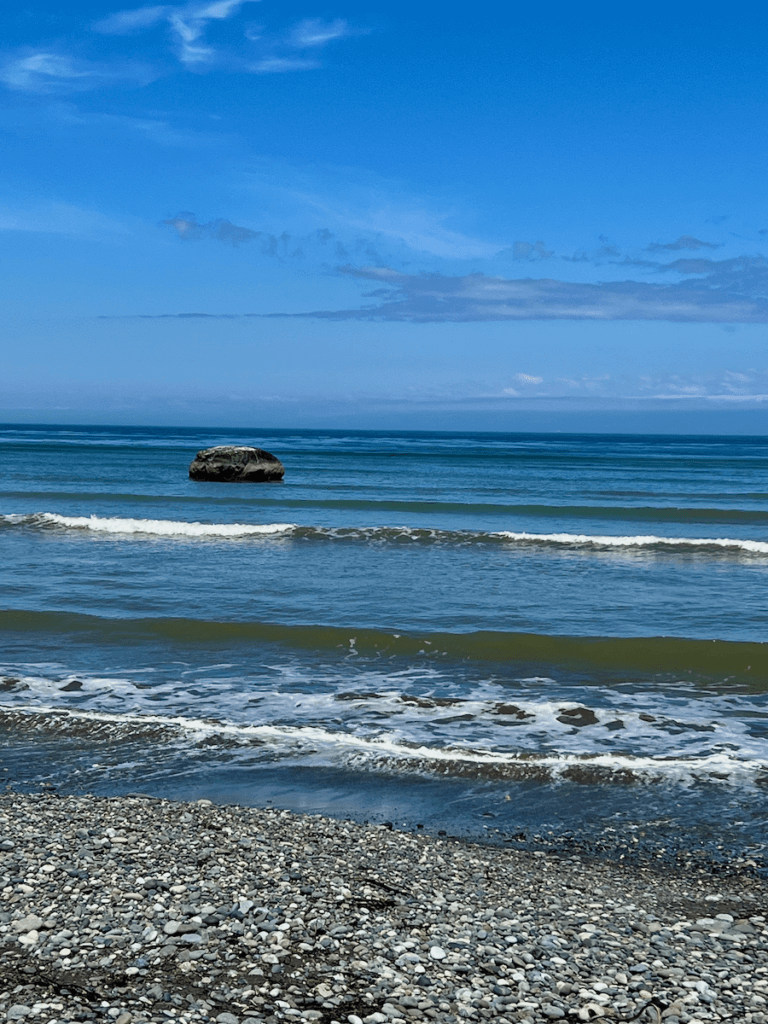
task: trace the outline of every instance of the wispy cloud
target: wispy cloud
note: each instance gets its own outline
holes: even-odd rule
[[[6,59],[0,66],[0,80],[11,89],[40,94],[53,94],[89,90],[108,84],[116,84],[121,81],[138,83],[150,81],[153,76],[145,66],[120,63],[110,65],[82,60],[63,53],[50,50],[27,50]]]
[[[62,202],[36,203],[0,203],[0,231],[7,231],[95,238],[106,234],[124,234],[128,231],[125,225],[97,211]]]
[[[262,232],[236,225],[229,221],[221,219],[206,223],[199,223],[193,213],[183,212],[161,222],[163,226],[172,228],[181,240],[188,241],[208,237],[236,245],[262,237]]]
[[[214,54],[213,48],[202,42],[207,23],[212,20],[225,20],[240,9],[244,4],[255,0],[215,0],[217,2],[192,5],[187,7],[174,9],[169,13],[168,20],[171,27],[176,36],[179,59],[188,66],[210,61]]]
[[[45,118],[51,123],[67,126],[96,126],[141,135],[157,145],[190,148],[197,148],[218,142],[218,137],[213,133],[207,133],[201,129],[177,128],[168,121],[157,117],[136,117],[128,115],[89,111],[80,109],[69,101],[62,100],[51,104],[45,110]]]
[[[646,250],[650,252],[659,252],[684,250],[717,249],[720,245],[698,239],[690,235],[682,235],[673,242],[665,243],[650,243]]]
[[[92,31],[106,35],[131,35],[164,24],[169,28],[179,61],[189,69],[199,70],[221,58],[222,54],[206,39],[206,30],[210,22],[227,20],[239,12],[244,5],[259,0],[214,0],[180,5],[155,5],[119,11],[91,24]],[[242,71],[263,74],[312,70],[322,66],[316,53],[331,42],[360,33],[344,19],[325,20],[314,18],[301,20],[288,31],[277,35],[268,33],[260,26],[247,25],[243,32],[244,41],[252,45],[251,52],[228,53],[226,60],[232,67]],[[259,52],[254,60],[253,43]]]
[[[647,320],[710,323],[768,323],[768,264],[763,257],[743,257],[720,262],[706,261],[707,267],[688,268],[690,273],[704,273],[702,279],[666,284],[632,281],[581,283],[551,279],[514,279],[478,274],[451,276],[435,273],[406,274],[386,267],[341,268],[342,273],[377,286],[365,296],[375,301],[358,309],[316,311],[297,315],[339,320],[370,319],[419,322],[477,322],[535,320]]]
[[[548,259],[554,255],[554,250],[548,250],[543,241],[539,240],[534,243],[523,241],[515,241],[511,247],[505,248],[497,254],[501,257],[510,256],[516,260],[529,259],[527,260],[540,259]]]
[[[166,5],[150,6],[116,12],[92,24],[91,29],[96,32],[108,35],[128,35],[150,27],[162,21],[172,8]]]
[[[300,20],[283,38],[270,40],[261,34],[255,37],[265,43],[268,52],[249,66],[250,70],[259,74],[280,73],[313,70],[323,66],[316,53],[331,42],[347,37],[361,34],[361,30],[352,28],[345,19],[336,19],[328,22],[318,18]]]
[[[130,35],[166,22],[174,40],[179,60],[187,66],[209,63],[215,55],[215,49],[206,43],[204,37],[208,22],[226,20],[239,11],[243,5],[258,0],[213,0],[213,2],[195,3],[178,6],[165,5],[147,6],[117,12],[92,24],[92,30],[105,35]]]
[[[453,277],[441,274],[407,274],[386,267],[340,268],[342,273],[377,286],[365,296],[374,301],[355,309],[319,310],[302,313],[243,314],[193,314],[206,317],[259,316],[312,318],[330,320],[372,320],[418,322],[477,322],[543,320],[581,320],[610,321],[631,320],[729,324],[768,323],[768,264],[761,258],[754,258],[754,266],[746,268],[746,276],[741,278],[738,268],[719,267],[702,281],[690,281],[669,285],[630,281],[587,284],[548,279],[513,279],[488,276],[478,273]],[[177,230],[191,238],[198,230],[238,243],[241,229],[226,222],[190,226],[168,221]],[[518,374],[517,385],[539,384],[536,374]],[[738,394],[738,382],[733,378],[731,391]],[[275,240],[289,253],[287,241]],[[162,316],[192,316],[192,314],[166,314]]]
[[[287,232],[276,234],[250,228],[235,224],[228,220],[222,219],[201,223],[191,212],[182,212],[161,222],[161,226],[171,228],[180,240],[188,242],[207,238],[226,243],[236,247],[242,244],[252,242],[257,244],[260,252],[264,255],[278,259],[297,258],[303,255],[302,245],[309,241],[326,243],[331,233],[317,232],[304,238],[298,238]]]
[[[315,70],[323,65],[317,59],[305,57],[281,57],[275,56],[259,60],[250,65],[250,70],[259,74],[285,73],[297,71]]]
[[[455,200],[414,190],[406,181],[386,178],[358,168],[324,165],[303,169],[283,163],[277,164],[265,161],[242,179],[261,205],[280,211],[281,216],[288,219],[298,216],[317,227],[328,227],[344,238],[365,236],[378,250],[390,250],[383,262],[390,264],[403,259],[434,257],[441,260],[487,259],[498,255],[504,244],[467,234],[449,225],[461,216]]]
[[[171,229],[183,243],[211,240],[238,247],[246,243],[253,243],[262,255],[280,260],[314,260],[315,265],[321,266],[327,271],[333,263],[342,260],[383,259],[369,239],[363,237],[342,240],[334,232],[324,227],[300,234],[287,231],[277,232],[255,229],[236,224],[226,219],[218,219],[206,222],[199,222],[194,213],[184,211],[160,222],[161,227]]]
[[[290,36],[290,40],[295,47],[300,49],[324,46],[330,42],[354,34],[346,19],[337,19],[327,22],[318,18],[301,20],[294,28]]]

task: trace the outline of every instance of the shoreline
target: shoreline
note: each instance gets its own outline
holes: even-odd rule
[[[0,1011],[15,1021],[216,1021],[221,1024],[287,1020],[375,1024],[402,1024],[407,1020],[523,1022],[638,1019],[690,1024],[727,1020],[768,1024],[768,883],[748,868],[721,877],[697,865],[679,872],[550,852],[510,849],[281,810],[166,800],[141,796],[103,797],[8,793],[0,796]]]

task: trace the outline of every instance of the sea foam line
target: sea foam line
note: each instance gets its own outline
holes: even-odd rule
[[[8,525],[53,526],[118,535],[138,535],[195,538],[236,538],[293,534],[306,538],[347,541],[385,540],[431,543],[454,541],[459,543],[478,542],[500,542],[513,544],[600,549],[637,549],[658,548],[731,551],[768,556],[768,542],[748,539],[668,537],[653,535],[629,535],[625,536],[560,533],[538,533],[507,531],[453,531],[420,527],[391,526],[369,527],[324,527],[302,526],[292,523],[251,524],[235,523],[206,523],[166,520],[89,516],[67,516],[51,512],[0,516],[0,522]]]
[[[111,517],[83,516],[77,517],[60,515],[55,513],[40,513],[37,517],[38,521],[75,529],[84,529],[99,532],[115,534],[141,534],[161,536],[206,537],[239,537],[261,535],[283,534],[294,530],[294,524],[258,524],[220,523],[208,524],[197,522],[192,522]]]
[[[566,533],[548,534],[537,534],[522,532],[498,531],[494,535],[511,541],[570,546],[587,546],[605,548],[641,548],[661,546],[665,547],[737,549],[760,554],[768,554],[768,542],[727,538],[699,538],[665,537],[650,535],[624,536],[571,534]]]
[[[0,705],[0,714],[12,716],[18,721],[23,718],[57,719],[61,722],[89,722],[96,726],[112,726],[114,730],[169,729],[198,741],[219,736],[243,744],[260,743],[317,754],[320,747],[331,753],[352,755],[354,764],[409,764],[417,771],[432,768],[439,770],[473,766],[503,774],[505,769],[513,776],[542,769],[552,780],[566,778],[575,771],[630,775],[639,780],[687,783],[703,780],[723,784],[737,785],[765,778],[768,767],[764,762],[751,758],[740,758],[726,751],[688,757],[678,757],[600,753],[553,753],[506,752],[457,746],[443,747],[404,743],[391,736],[363,736],[354,733],[336,732],[316,726],[247,725],[175,715],[144,715],[63,709],[51,706],[31,709]]]

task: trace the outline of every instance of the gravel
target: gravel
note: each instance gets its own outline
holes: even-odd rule
[[[0,1018],[11,1021],[210,1022],[229,1024],[288,1021],[363,1024],[471,1021],[518,1022],[632,1020],[687,1024],[728,1020],[744,1024],[768,1024],[768,883],[749,869],[720,878],[700,869],[675,873],[573,856],[507,850],[285,811],[131,797],[105,798],[7,793],[0,799]]]

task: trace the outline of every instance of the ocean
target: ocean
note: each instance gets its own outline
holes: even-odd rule
[[[0,426],[0,785],[117,795],[132,792],[283,807],[519,846],[552,845],[629,858],[639,846],[663,858],[693,850],[710,859],[763,864],[768,806],[768,437],[742,437],[186,429]],[[198,449],[224,443],[259,445],[279,456],[287,470],[282,484],[231,484],[190,482],[187,467]]]

